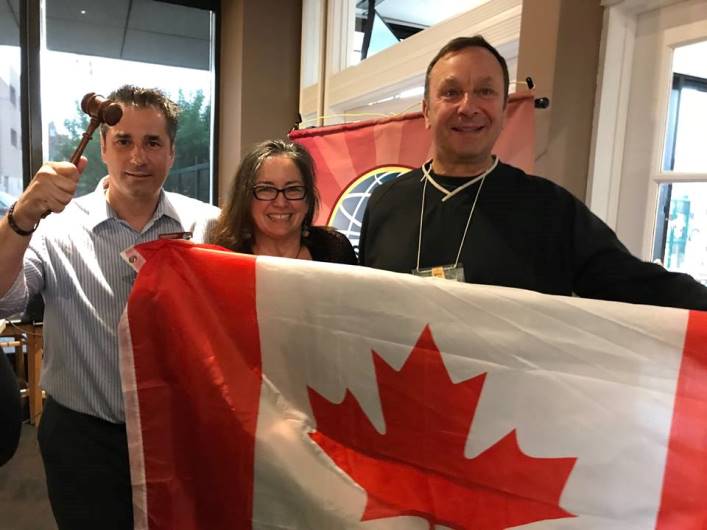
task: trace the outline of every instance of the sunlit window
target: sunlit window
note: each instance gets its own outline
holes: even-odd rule
[[[673,77],[666,132],[663,166],[663,171],[685,174],[707,175],[707,150],[704,146],[704,132],[707,121],[707,66],[703,59],[707,51],[707,40],[676,49],[673,58]],[[707,182],[691,182],[667,182],[660,186],[653,257],[671,270],[689,273],[707,285]]]
[[[21,68],[21,57],[19,43],[19,4],[16,0],[9,2],[0,2],[0,188],[0,215],[4,215],[7,208],[22,191],[23,183],[21,138],[21,118],[19,101]]]
[[[393,0],[376,0],[373,12],[369,13],[369,0],[358,0],[356,4],[355,17],[355,30],[353,46],[349,59],[349,65],[357,64],[366,58],[370,57],[427,28],[445,20],[475,8],[490,0],[443,0],[427,1]]]

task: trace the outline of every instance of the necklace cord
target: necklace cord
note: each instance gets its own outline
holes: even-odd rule
[[[421,250],[424,212],[426,197],[426,189],[428,181],[444,195],[442,203],[475,183],[480,181],[465,227],[460,243],[454,264],[454,269],[458,266],[461,254],[467,235],[471,220],[477,204],[480,193],[487,175],[491,173],[498,165],[498,157],[494,156],[493,162],[489,168],[480,175],[474,178],[450,192],[445,188],[435,181],[430,172],[432,165],[432,159],[427,165],[423,164],[422,169],[424,182],[422,192],[417,254],[416,271],[420,271]]]

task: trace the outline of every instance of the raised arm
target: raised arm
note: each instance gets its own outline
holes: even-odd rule
[[[43,165],[14,205],[11,211],[0,220],[0,298],[8,291],[22,269],[23,258],[32,236],[33,231],[46,211],[61,212],[71,200],[76,190],[80,174],[88,161],[82,157],[78,168],[69,162],[51,162]]]

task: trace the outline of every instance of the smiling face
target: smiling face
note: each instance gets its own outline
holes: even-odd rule
[[[166,120],[162,112],[153,107],[139,107],[131,105],[122,105],[123,115],[117,125],[108,128],[102,142],[101,154],[109,175],[108,200],[115,207],[118,203],[126,201],[138,201],[143,202],[157,200],[161,188],[168,175],[174,161],[174,147],[168,136]]]
[[[289,200],[285,198],[283,193],[278,193],[276,198],[272,200],[258,200],[254,196],[251,200],[250,209],[253,222],[255,240],[262,243],[264,239],[282,241],[301,237],[302,224],[309,208],[309,197],[299,200]],[[287,156],[281,155],[268,157],[262,163],[256,175],[255,186],[271,186],[279,189],[283,189],[291,186],[303,186],[304,182],[301,173],[292,159]]]
[[[432,131],[434,168],[439,173],[451,175],[466,175],[477,174],[487,169],[491,162],[491,151],[503,127],[505,114],[505,102],[503,70],[495,57],[486,49],[479,47],[470,47],[443,56],[434,66],[430,73],[428,99],[422,101],[426,127]]]

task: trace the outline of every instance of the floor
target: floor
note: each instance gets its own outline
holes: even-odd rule
[[[35,427],[28,424],[23,425],[19,447],[13,458],[4,466],[0,467],[0,530],[57,530],[52,514],[48,499],[44,476],[44,472],[38,446]]]

